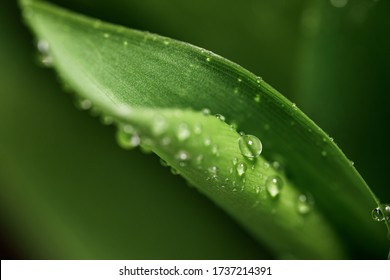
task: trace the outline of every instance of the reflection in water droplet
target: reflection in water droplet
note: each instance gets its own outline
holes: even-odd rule
[[[251,135],[244,135],[240,137],[238,141],[240,150],[243,156],[244,156],[251,159],[257,157],[261,154],[262,150],[262,144],[260,140],[255,136]]]
[[[372,216],[373,220],[380,222],[385,221],[390,221],[390,204],[382,204],[373,210],[372,211]]]
[[[243,162],[241,162],[237,164],[236,169],[237,173],[240,177],[244,175],[247,169],[247,165]]]
[[[308,194],[301,194],[298,196],[297,209],[299,214],[305,215],[311,212],[313,208],[314,204],[314,200],[312,196]]]
[[[266,182],[266,189],[270,196],[274,198],[278,196],[279,195],[281,191],[283,186],[283,182],[281,178],[279,176],[275,175],[273,175],[268,178]]]

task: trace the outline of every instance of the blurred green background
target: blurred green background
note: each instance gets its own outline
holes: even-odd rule
[[[0,3],[0,236],[2,258],[65,259],[247,259],[272,258],[263,245],[258,244],[228,216],[194,189],[187,187],[185,181],[160,165],[157,156],[142,154],[139,150],[123,151],[115,144],[114,127],[103,126],[99,120],[75,108],[73,98],[65,93],[54,71],[38,66],[34,38],[22,21],[16,1],[5,0]],[[389,148],[387,144],[390,50],[390,1],[358,0],[247,0],[243,1],[115,0],[108,1],[84,0],[52,1],[75,11],[118,24],[167,36],[203,47],[234,61],[258,75],[293,101],[328,133],[332,136],[382,201],[390,201],[390,190],[387,183]]]

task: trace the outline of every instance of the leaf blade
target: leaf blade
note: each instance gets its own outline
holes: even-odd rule
[[[95,106],[119,118],[123,117],[118,110],[118,105],[130,106],[134,108],[155,109],[180,108],[184,110],[188,107],[198,111],[207,106],[214,113],[222,114],[237,124],[239,128],[251,134],[260,135],[265,147],[264,156],[271,161],[281,156],[290,174],[289,181],[293,181],[299,190],[313,193],[317,205],[349,245],[350,249],[356,247],[367,255],[375,256],[384,243],[382,239],[371,238],[380,234],[381,228],[368,218],[370,208],[376,207],[377,202],[371,196],[365,183],[331,139],[291,103],[260,79],[239,66],[205,50],[160,36],[127,29],[74,15],[50,5],[35,1],[23,1],[25,8],[34,10],[34,16],[27,19],[38,34],[49,40],[55,65],[65,80],[69,82],[83,98],[92,99]],[[332,208],[327,205],[329,200],[333,203]],[[95,61],[92,68],[88,61]],[[125,120],[131,122],[132,118],[124,117]],[[362,238],[370,241],[361,243]]]

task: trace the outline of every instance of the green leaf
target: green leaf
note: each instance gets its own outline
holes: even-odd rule
[[[118,142],[126,148],[131,148],[140,142],[143,149],[155,152],[193,185],[231,215],[279,258],[378,258],[385,255],[385,241],[382,224],[373,222],[370,211],[380,204],[351,163],[329,137],[293,104],[262,80],[241,67],[209,51],[164,37],[105,23],[75,14],[44,2],[21,0],[25,18],[38,37],[43,63],[49,66],[53,65],[67,85],[75,90],[82,108],[101,113],[106,122],[114,122],[118,127]],[[263,150],[260,157],[247,158],[239,144],[240,135],[235,128],[262,140]]]

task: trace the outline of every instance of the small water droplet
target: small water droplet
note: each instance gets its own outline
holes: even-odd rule
[[[216,144],[213,144],[211,148],[211,151],[213,155],[219,156],[219,152],[218,147]]]
[[[280,193],[282,189],[283,185],[283,181],[282,180],[279,176],[275,175],[269,177],[268,178],[266,182],[266,189],[270,196],[274,198],[277,197]]]
[[[198,166],[199,170],[202,166],[201,165],[203,161],[203,157],[204,159],[203,155],[199,154],[201,155],[198,155],[195,159],[195,164]]]
[[[171,170],[170,168],[172,174],[175,175],[179,175],[180,173],[176,168],[172,167],[171,166]]]
[[[256,103],[260,103],[260,98],[261,100],[260,94],[256,94],[254,98],[254,100]]]
[[[195,123],[193,129],[194,133],[197,135],[201,134],[202,132],[202,125],[199,123]]]
[[[162,146],[166,146],[170,145],[171,141],[171,138],[167,136],[164,136],[161,140],[160,142]]]
[[[224,116],[220,114],[216,114],[215,117],[221,121],[225,121],[225,117]]]
[[[158,136],[159,135],[163,134],[166,130],[168,126],[168,125],[164,117],[160,116],[156,116],[154,119],[152,129],[153,133]]]
[[[244,175],[247,169],[247,165],[243,162],[241,162],[237,164],[236,169],[237,173],[240,177]]]
[[[114,120],[113,117],[109,116],[103,116],[102,121],[103,124],[105,125],[109,125],[113,124]]]
[[[204,142],[203,142],[205,146],[210,146],[211,144],[211,139],[209,137],[205,137],[204,140]]]
[[[125,41],[123,42],[124,46],[127,46],[129,44],[127,43],[129,42]]]
[[[354,166],[355,162],[354,164],[354,161],[350,161],[350,165],[353,166]]]
[[[326,157],[327,155],[327,153],[324,149],[322,152],[321,150],[321,155],[322,157]]]
[[[189,129],[187,124],[186,123],[182,123],[180,124],[179,124],[177,132],[177,137],[179,141],[184,141],[190,137],[191,133]]]
[[[206,116],[211,114],[211,113],[210,109],[206,108],[204,108],[201,110],[202,114]]]
[[[91,109],[92,105],[92,102],[90,100],[86,99],[82,99],[80,100],[78,105],[80,109],[84,110],[88,110]]]
[[[294,111],[295,109],[295,111],[299,109],[298,108],[296,104],[294,103],[292,103],[292,107]]]
[[[160,164],[165,167],[168,167],[169,165],[166,161],[161,158],[160,159]]]
[[[103,34],[104,38],[109,38],[110,36],[110,34],[109,33],[105,33]]]
[[[212,175],[216,176],[218,172],[218,167],[214,166],[212,166],[208,168],[208,173],[209,171],[210,175]]]
[[[234,131],[236,131],[238,126],[235,122],[232,122],[230,126],[230,128]]]
[[[314,200],[312,196],[308,194],[301,194],[298,196],[297,209],[299,214],[305,215],[311,212],[313,208],[314,204]]]
[[[262,144],[260,140],[255,136],[251,135],[244,135],[240,137],[238,141],[240,150],[243,156],[244,156],[251,159],[251,158],[255,158],[259,156],[261,154],[262,150]]]
[[[270,125],[269,124],[265,124],[264,126],[264,130],[268,131],[270,129]]]
[[[239,88],[234,88],[233,92],[234,94],[238,94],[239,92]]]
[[[330,0],[331,5],[335,7],[336,8],[341,8],[345,7],[348,3],[348,0]]]
[[[163,43],[164,45],[168,46],[170,44],[168,40],[164,40]]]
[[[233,165],[236,166],[238,162],[238,160],[235,156],[232,160]]]
[[[237,78],[237,80],[240,84],[242,81],[242,79],[241,78]]]
[[[261,78],[263,77],[258,76],[256,79],[256,81],[259,85],[261,83],[263,79]]]
[[[372,211],[372,219],[378,222],[386,221],[390,221],[390,204],[380,204],[378,207],[373,210]]]

